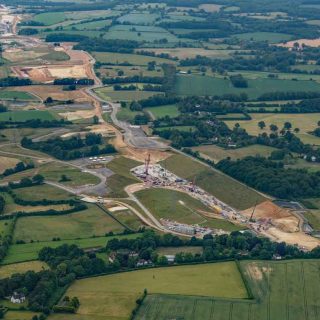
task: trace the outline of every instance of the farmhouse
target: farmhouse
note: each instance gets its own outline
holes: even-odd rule
[[[21,293],[15,292],[14,291],[13,295],[12,295],[10,300],[12,303],[19,304],[23,303],[26,299],[25,295]]]

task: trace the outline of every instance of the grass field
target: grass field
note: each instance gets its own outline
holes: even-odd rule
[[[69,296],[76,296],[81,300],[81,305],[78,311],[78,315],[88,317],[83,319],[105,320],[107,319],[120,320],[129,319],[131,311],[135,306],[135,301],[143,292],[145,288],[152,294],[156,293],[163,294],[178,294],[206,296],[214,296],[228,298],[247,298],[247,293],[236,265],[232,262],[227,262],[223,263],[189,266],[184,266],[135,271],[77,281],[70,287],[66,293]]]
[[[266,199],[262,195],[233,179],[217,171],[211,169],[204,165],[199,163],[184,155],[174,155],[162,162],[162,165],[179,176],[190,181],[196,180],[197,185],[226,203],[238,209],[245,209],[253,206],[256,202],[260,203]]]
[[[135,238],[141,235],[137,234],[132,234],[130,235],[117,236],[103,237],[95,237],[83,239],[78,239],[58,241],[54,241],[36,242],[24,244],[15,244],[10,246],[8,253],[4,260],[0,263],[3,265],[11,264],[21,262],[34,260],[38,260],[38,253],[42,248],[46,247],[50,247],[54,248],[60,246],[65,243],[70,244],[75,244],[81,248],[85,249],[90,248],[100,247],[104,247],[109,240],[115,238]]]
[[[63,190],[49,185],[43,184],[44,185],[40,185],[24,188],[19,188],[18,193],[19,197],[25,200],[36,201],[45,199],[52,200],[64,200],[68,199],[73,198],[73,195],[72,195],[67,192]]]
[[[186,132],[194,131],[196,129],[195,126],[167,126],[169,127],[164,127],[156,128],[154,129],[160,131],[169,130],[176,130]]]
[[[125,15],[118,18],[118,22],[123,23],[127,23],[139,25],[140,24],[152,24],[159,16],[156,14],[151,14],[146,12],[144,13],[130,13]]]
[[[178,75],[175,87],[174,89],[177,94],[182,95],[199,95],[203,96],[208,95],[212,95],[235,94],[246,93],[250,99],[256,99],[260,96],[265,93],[281,91],[291,92],[298,91],[309,91],[320,92],[320,84],[314,81],[299,81],[287,80],[269,79],[261,78],[253,80],[248,79],[248,88],[234,88],[229,79],[211,77],[207,76],[189,75]]]
[[[104,88],[99,88],[94,90],[97,95],[104,100],[121,101],[137,101],[149,98],[150,97],[161,94],[161,92],[155,91],[130,90],[126,91],[126,90],[115,91],[114,92],[113,87],[102,87]]]
[[[4,320],[31,320],[33,316],[37,315],[39,314],[34,312],[28,311],[15,311],[11,310],[6,313],[4,317]]]
[[[0,174],[4,172],[7,169],[15,167],[15,166],[19,161],[18,159],[7,157],[0,156]]]
[[[0,99],[5,100],[14,100],[31,101],[35,101],[40,100],[31,94],[26,92],[12,91],[0,90]]]
[[[55,238],[66,239],[89,238],[93,236],[102,236],[111,231],[115,233],[119,233],[123,231],[123,227],[117,222],[97,207],[93,205],[89,205],[87,210],[76,213],[66,215],[58,216],[28,217],[19,218],[16,224],[14,234],[14,242],[18,240],[22,240],[26,242],[35,241],[49,241]]]
[[[47,26],[59,23],[65,21],[67,18],[64,12],[48,12],[46,13],[41,13],[33,17],[32,20],[37,22],[42,23]]]
[[[225,220],[219,219],[210,219],[201,215],[201,211],[212,212],[213,210],[203,204],[198,200],[184,193],[172,190],[156,188],[139,191],[135,194],[140,201],[150,210],[157,219],[162,219],[160,218],[168,219],[187,224],[198,224],[204,226],[231,231],[240,230],[241,228]]]
[[[309,223],[315,231],[320,231],[320,210],[308,210],[304,215],[307,219]]]
[[[145,109],[148,111],[157,119],[163,117],[168,116],[174,118],[172,117],[177,117],[180,113],[177,105],[173,104],[174,105],[167,105],[149,108]]]
[[[135,111],[131,111],[130,108],[126,107],[127,108],[120,108],[120,109],[117,114],[117,119],[121,121],[125,121],[129,122],[133,121],[136,115],[142,115],[143,113],[144,112]]]
[[[62,51],[53,51],[44,56],[40,57],[45,60],[56,61],[66,61],[70,60],[70,56],[64,52]]]
[[[56,163],[49,163],[51,164],[46,164],[40,167],[39,173],[45,177],[45,179],[55,182],[57,182],[61,179],[61,175],[64,174],[72,181],[62,182],[62,184],[69,186],[75,187],[76,186],[80,186],[88,184],[96,184],[100,182],[99,178],[89,173],[81,172],[80,175],[80,170],[70,166]]]
[[[17,111],[11,111],[0,113],[0,122],[3,121],[14,121],[23,122],[29,120],[37,119],[44,120],[52,120],[57,119],[51,113],[47,111],[29,110],[25,111],[23,110],[19,110]]]
[[[46,211],[50,209],[61,211],[67,210],[71,208],[68,204],[61,204],[44,206],[42,205],[35,206],[23,205],[25,206],[16,204],[11,196],[7,193],[0,193],[0,194],[5,200],[5,205],[4,209],[3,214],[8,215],[18,212],[41,212]]]
[[[224,149],[215,145],[205,145],[201,146],[192,148],[192,150],[200,152],[203,156],[208,157],[213,161],[217,162],[228,157],[235,159],[239,159],[243,158],[247,156],[254,156],[258,155],[268,157],[272,151],[277,150],[271,147],[259,145],[254,145],[237,149]]]
[[[320,145],[320,138],[307,133],[317,128],[317,123],[320,118],[320,113],[306,114],[268,114],[251,114],[252,119],[239,122],[240,121],[226,121],[226,123],[231,129],[236,122],[240,123],[241,127],[247,130],[249,134],[256,135],[260,133],[266,132],[270,132],[269,127],[270,124],[274,124],[278,126],[280,131],[286,121],[290,122],[292,124],[292,128],[298,128],[301,130],[297,135],[303,142],[313,144]],[[262,120],[266,122],[266,128],[262,131],[258,126],[258,122]]]
[[[109,63],[119,65],[117,64],[127,63],[125,62],[138,66],[147,66],[149,61],[150,62],[155,60],[157,64],[168,63],[174,63],[174,61],[166,59],[155,57],[146,56],[134,54],[113,53],[111,52],[93,52],[93,55],[98,62],[105,63]]]
[[[138,313],[135,319],[139,320],[146,319],[150,320],[183,319],[196,319],[207,320],[211,319],[228,320],[281,320],[285,319],[290,320],[314,320],[319,319],[320,295],[318,288],[320,262],[316,260],[304,260],[299,261],[273,262],[241,262],[242,269],[253,294],[256,300],[220,299],[186,296],[156,295],[148,295]]]
[[[13,274],[18,273],[22,273],[26,272],[30,270],[35,271],[35,272],[40,271],[43,269],[47,269],[48,267],[44,262],[38,261],[28,261],[30,262],[14,263],[16,264],[5,265],[0,267],[0,279],[6,278],[9,277]]]
[[[123,190],[127,186],[138,182],[140,181],[130,173],[130,169],[131,169],[141,164],[141,163],[128,158],[122,157],[118,157],[113,160],[107,164],[107,167],[115,173],[107,179],[108,193],[109,197],[113,197],[117,198],[122,197],[128,197],[127,193]]]
[[[280,33],[266,32],[253,32],[251,33],[245,33],[234,35],[234,37],[236,37],[241,40],[245,40],[262,41],[266,41],[272,43],[276,43],[283,42],[291,40],[293,36],[289,34]]]

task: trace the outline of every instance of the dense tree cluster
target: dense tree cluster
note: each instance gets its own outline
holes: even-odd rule
[[[8,78],[4,78],[0,79],[0,87],[20,86],[25,86],[33,84],[31,83],[33,82],[29,79],[24,79],[16,77],[6,77]]]
[[[73,78],[63,78],[61,79],[55,79],[54,81],[54,85],[84,85],[86,86],[95,84],[93,79],[83,78],[79,79]]]
[[[320,196],[320,172],[310,172],[304,169],[285,169],[283,162],[275,162],[262,157],[246,157],[246,158],[239,160],[224,159],[217,163],[216,168],[236,179],[258,190],[279,198],[288,199],[296,199],[306,197],[316,197]]]
[[[112,145],[108,144],[104,144],[104,140],[100,134],[88,133],[83,140],[80,136],[74,136],[70,138],[66,139],[59,138],[50,139],[46,141],[37,142],[33,142],[31,139],[24,137],[21,142],[21,145],[26,148],[37,150],[47,153],[59,159],[64,160],[70,160],[83,157],[84,156],[94,156],[102,154],[114,153],[115,149]]]
[[[9,168],[5,170],[2,174],[3,177],[7,176],[20,172],[30,169],[34,168],[34,164],[31,162],[30,162],[26,164],[22,162],[18,162],[15,166],[14,168]]]

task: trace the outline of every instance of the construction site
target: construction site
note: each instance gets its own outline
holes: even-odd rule
[[[183,192],[200,201],[213,211],[205,214],[212,218],[224,219],[230,222],[244,226],[256,234],[262,235],[279,242],[283,241],[293,245],[297,244],[302,249],[309,250],[320,244],[320,240],[309,235],[305,226],[305,222],[302,218],[301,208],[297,210],[281,207],[270,200],[257,204],[253,207],[243,211],[236,210],[207,192],[196,185],[196,179],[192,182],[182,178],[169,171],[159,164],[150,164],[150,154],[145,160],[145,164],[135,167],[131,171],[136,177],[142,180],[144,184],[143,188],[164,188]],[[222,230],[206,228],[195,225],[189,225],[180,223],[166,219],[161,219],[161,223],[166,229],[188,235],[193,235],[202,236],[206,234],[220,234],[227,233]]]

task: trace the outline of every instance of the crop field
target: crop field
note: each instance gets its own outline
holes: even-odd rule
[[[178,109],[177,105],[163,105],[165,106],[161,106],[149,108],[145,109],[148,111],[157,119],[163,117],[168,116],[173,118],[178,116],[180,113]]]
[[[174,61],[167,59],[155,57],[145,56],[143,55],[133,54],[115,53],[109,52],[94,52],[93,55],[96,59],[98,62],[105,63],[109,63],[118,65],[119,64],[126,63],[126,62],[136,66],[147,66],[149,61],[150,62],[155,60],[157,64],[166,63],[174,63]]]
[[[208,157],[213,161],[217,162],[228,157],[235,159],[239,159],[243,158],[247,156],[254,156],[258,155],[266,157],[270,156],[271,152],[277,149],[271,147],[259,145],[254,145],[236,149],[224,149],[215,145],[202,145],[204,146],[193,147],[192,150],[200,152],[203,156]]]
[[[38,101],[38,99],[30,93],[17,91],[12,91],[0,90],[0,99],[5,100],[13,100],[32,101]]]
[[[266,41],[272,43],[276,43],[283,42],[291,40],[293,36],[289,34],[280,33],[264,32],[253,32],[251,33],[246,33],[234,35],[234,37],[237,37],[238,39],[245,40],[262,41]]]
[[[208,95],[212,95],[235,94],[246,93],[250,99],[256,99],[260,96],[265,93],[280,91],[294,92],[295,91],[307,91],[320,92],[320,84],[314,81],[298,81],[288,80],[266,79],[261,78],[254,80],[248,80],[248,88],[236,88],[232,86],[231,81],[227,79],[193,75],[178,75],[175,87],[175,92],[180,95],[199,95],[203,96]]]
[[[93,205],[89,205],[87,210],[76,213],[66,215],[58,216],[28,217],[19,218],[16,224],[14,234],[14,241],[21,240],[26,242],[35,241],[49,241],[55,238],[67,239],[86,238],[94,236],[102,236],[111,231],[118,233],[123,231],[123,227],[117,222],[97,207]]]
[[[308,132],[312,131],[317,127],[317,123],[320,118],[320,113],[306,114],[274,114],[271,113],[267,114],[251,114],[252,120],[236,121],[226,121],[226,124],[232,129],[234,125],[238,121],[242,128],[246,129],[249,134],[256,135],[260,133],[266,132],[270,132],[269,128],[270,124],[274,124],[278,126],[279,130],[282,129],[285,122],[289,122],[292,124],[292,128],[299,128],[300,130],[297,135],[303,142],[308,143],[319,145],[320,143],[320,138],[309,134]],[[265,121],[266,128],[262,130],[258,127],[258,121]]]
[[[43,269],[47,269],[48,267],[45,262],[37,261],[29,261],[27,262],[18,263],[7,265],[1,266],[0,269],[0,279],[6,278],[11,276],[12,274],[17,273],[22,273],[26,272],[30,270],[35,271],[35,272],[40,271]]]
[[[241,262],[241,267],[244,271],[244,275],[255,299],[254,300],[226,299],[221,299],[176,295],[151,294],[147,296],[135,319],[139,320],[146,319],[150,320],[181,319],[198,319],[207,320],[211,319],[228,320],[255,320],[259,319],[264,320],[268,319],[307,320],[314,320],[318,319],[320,295],[318,288],[318,281],[314,281],[319,277],[318,271],[320,266],[319,260],[303,260],[301,261],[271,262]]]
[[[57,119],[48,111],[29,110],[25,111],[23,110],[19,110],[17,111],[11,111],[0,113],[0,122],[3,121],[13,121],[22,122],[35,119],[46,120],[52,120]]]
[[[196,178],[196,184],[222,201],[238,209],[246,209],[252,207],[256,202],[260,203],[266,200],[261,194],[251,189],[228,176],[218,171],[212,169],[184,155],[174,155],[160,163],[166,168],[181,177],[192,181]]]
[[[45,241],[41,242],[36,242],[24,244],[15,244],[10,246],[8,253],[4,260],[0,263],[4,265],[22,262],[34,260],[38,260],[38,254],[41,249],[45,247],[50,247],[54,248],[60,246],[62,243],[61,241]],[[131,238],[135,238],[139,236],[139,234],[133,234],[129,235],[117,236],[104,237],[95,237],[80,239],[64,240],[63,243],[76,245],[83,249],[100,247],[104,247],[110,239],[118,238],[120,239],[121,237],[130,239]]]
[[[209,213],[213,210],[203,204],[198,200],[184,193],[177,191],[157,188],[153,188],[140,191],[135,194],[140,201],[154,214],[157,219],[163,218],[166,219],[170,219],[181,223],[192,224],[197,224],[213,228],[222,229],[228,231],[236,231],[242,228],[222,219],[207,218],[201,215],[201,212],[205,212]]]
[[[136,183],[140,181],[134,176],[130,173],[130,169],[131,169],[141,164],[141,163],[128,158],[122,157],[118,157],[113,160],[107,164],[107,168],[109,168],[114,174],[107,179],[108,193],[109,197],[116,197],[114,198],[122,197],[126,197],[128,196],[124,189],[128,185]]]
[[[234,262],[225,262],[221,263],[190,266],[182,266],[166,268],[160,268],[123,273],[112,275],[80,280],[75,282],[67,291],[65,295],[72,296],[76,296],[80,299],[81,303],[78,314],[86,319],[95,320],[109,319],[118,320],[128,319],[132,310],[135,306],[135,300],[142,294],[144,289],[148,289],[148,293],[155,294],[178,294],[206,296],[215,296],[227,298],[247,298],[247,293],[239,272]]]

